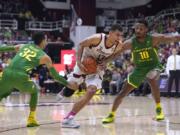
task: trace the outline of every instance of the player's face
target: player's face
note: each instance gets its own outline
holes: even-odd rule
[[[147,32],[148,31],[146,26],[144,24],[138,23],[135,25],[135,33],[136,37],[141,38],[145,36]]]
[[[110,34],[109,32],[111,39],[114,39],[112,40],[117,41],[122,40],[123,36],[123,32],[119,31],[120,30],[116,30],[114,31],[110,31]]]
[[[42,48],[45,48],[47,44],[47,40],[45,39],[44,39],[41,44]]]
[[[175,48],[173,49],[172,50],[172,54],[175,55],[177,54],[177,52]]]

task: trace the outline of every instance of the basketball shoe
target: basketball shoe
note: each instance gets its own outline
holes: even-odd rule
[[[39,126],[39,125],[35,117],[35,112],[30,112],[30,114],[28,118],[27,125],[27,127],[34,127]]]
[[[164,114],[161,107],[156,107],[156,120],[158,121],[166,119],[165,118]]]
[[[109,115],[101,121],[103,122],[101,123],[106,124],[114,122],[115,118],[115,114],[111,112],[110,114],[109,112]]]
[[[72,116],[69,117],[64,119],[61,126],[63,128],[78,128],[81,126],[74,121],[74,117],[70,117]]]

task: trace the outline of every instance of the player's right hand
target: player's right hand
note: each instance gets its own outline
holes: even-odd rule
[[[104,70],[106,68],[106,64],[108,63],[104,62],[101,62],[103,63],[98,64],[98,69],[100,70]]]
[[[78,84],[74,82],[68,82],[68,83],[67,87],[73,90],[77,90],[78,88]]]
[[[87,72],[87,70],[84,65],[80,62],[77,62],[77,64],[81,71],[85,73]]]

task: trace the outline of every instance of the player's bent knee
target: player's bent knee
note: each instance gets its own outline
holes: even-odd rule
[[[151,81],[152,80],[153,81],[154,80],[158,80],[160,76],[160,72],[155,70],[153,70],[149,72],[146,77]]]
[[[89,86],[88,85],[87,92],[88,93],[92,95],[94,95],[96,93],[97,89],[97,87],[93,85]]]
[[[70,97],[74,94],[75,90],[65,87],[63,90],[63,95],[66,97]]]

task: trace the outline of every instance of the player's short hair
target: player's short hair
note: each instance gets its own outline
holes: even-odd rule
[[[146,20],[142,19],[140,20],[139,20],[136,22],[144,25],[144,26],[148,27],[148,22]]]
[[[114,31],[118,30],[119,31],[123,31],[122,27],[118,24],[113,24],[110,29],[110,31]]]
[[[32,38],[34,42],[34,44],[39,45],[41,44],[39,43],[43,42],[41,41],[45,39],[45,35],[41,32],[37,32],[39,33],[35,33]]]

